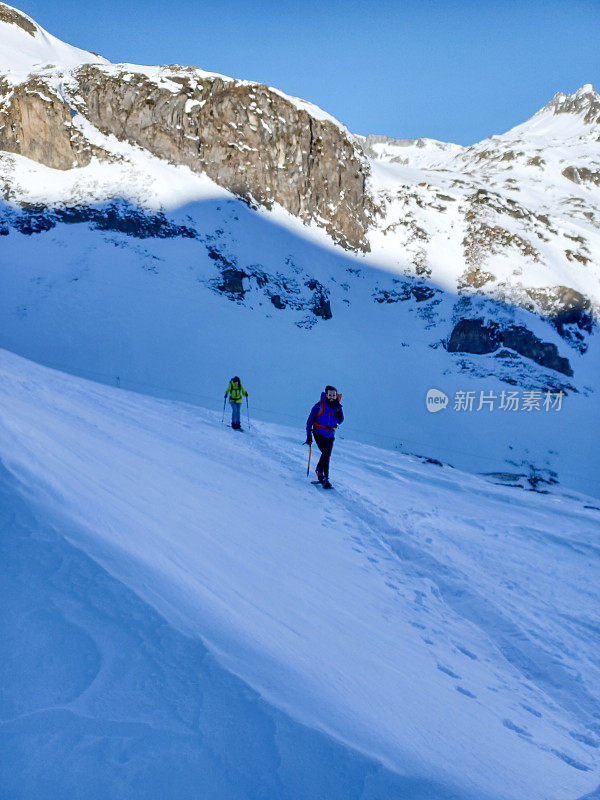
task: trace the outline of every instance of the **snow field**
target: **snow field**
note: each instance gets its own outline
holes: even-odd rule
[[[297,430],[259,423],[241,435],[220,424],[220,415],[182,404],[152,399],[68,377],[2,352],[0,455],[11,475],[9,505],[26,504],[6,527],[20,530],[30,549],[57,548],[78,564],[67,581],[50,576],[40,555],[34,568],[14,544],[15,565],[6,569],[13,582],[29,570],[49,595],[77,605],[86,635],[57,619],[48,622],[55,648],[45,648],[36,612],[11,629],[17,661],[27,663],[28,646],[37,647],[37,660],[28,664],[31,690],[8,685],[6,753],[17,775],[24,741],[34,742],[43,721],[53,733],[44,753],[63,752],[65,730],[80,749],[91,735],[112,753],[117,745],[109,726],[117,689],[101,668],[118,635],[129,660],[145,653],[136,676],[120,682],[119,717],[124,724],[162,716],[159,750],[169,762],[174,708],[186,708],[196,660],[213,665],[199,680],[203,691],[243,691],[248,702],[234,701],[254,726],[278,714],[295,736],[314,742],[294,766],[311,771],[312,759],[331,758],[315,776],[322,797],[339,796],[322,788],[328,769],[341,771],[337,789],[343,791],[345,770],[357,768],[357,797],[395,797],[412,786],[410,798],[541,798],[581,795],[598,785],[598,669],[595,663],[599,513],[585,496],[539,495],[496,485],[458,471],[344,440],[336,441],[331,468],[336,493],[321,494],[306,481],[302,419]],[[234,713],[221,693],[218,718],[186,717],[185,747],[192,765],[210,758],[197,730],[228,739],[221,714]],[[245,755],[239,775],[226,771],[235,788],[216,796],[263,796],[247,776],[251,760],[266,780],[273,780],[273,739],[266,738],[253,756]],[[100,588],[109,583],[117,597],[111,612],[118,617],[121,603],[139,610],[118,620],[105,637],[97,632],[97,603],[86,592],[90,573]],[[125,794],[122,770],[96,746],[88,748],[89,771],[104,769],[105,780]],[[147,777],[151,742],[143,728],[134,769]],[[176,642],[182,657],[164,666],[163,638]],[[153,703],[165,680],[171,688],[174,706]],[[366,774],[377,774],[381,795],[370,794]],[[22,590],[29,605],[38,603],[36,590]],[[46,531],[42,548],[32,515]],[[76,717],[86,707],[86,725]]]

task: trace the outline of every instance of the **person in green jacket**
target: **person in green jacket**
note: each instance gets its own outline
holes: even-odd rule
[[[231,380],[225,392],[225,398],[229,397],[232,410],[232,418],[231,427],[237,430],[241,430],[240,419],[240,413],[242,401],[242,395],[248,398],[248,394],[242,385],[239,377],[235,376]]]

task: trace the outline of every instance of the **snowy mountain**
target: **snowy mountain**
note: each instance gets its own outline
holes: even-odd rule
[[[150,398],[66,376],[0,351],[2,417],[0,429],[3,608],[1,795],[5,797],[178,798],[257,798],[389,800],[543,800],[583,796],[599,785],[598,562],[600,508],[581,495],[528,493],[398,453],[344,441],[335,458],[336,492],[308,487],[296,429],[259,422],[242,435],[220,425],[220,414],[184,404]]]
[[[120,66],[56,40],[15,9],[1,5],[1,39],[0,172],[4,202],[0,210],[2,275],[0,344],[21,355],[70,372],[147,393],[188,400],[216,408],[230,372],[241,372],[252,393],[254,411],[264,419],[296,424],[305,417],[317,387],[333,381],[342,387],[349,412],[346,429],[352,438],[433,458],[473,472],[511,475],[513,482],[560,483],[598,496],[600,459],[593,435],[597,392],[598,188],[591,179],[597,162],[597,93],[587,86],[571,98],[560,95],[522,127],[469,148],[425,140],[411,142],[357,137],[320,109],[268,87],[182,67]],[[442,414],[430,414],[424,401],[430,388],[442,390],[450,400]]]
[[[560,94],[523,125],[469,147],[433,141],[356,136],[318,107],[267,86],[184,67],[117,64],[57,40],[20,11],[0,3],[0,506],[2,558],[0,797],[213,800],[593,800],[600,791],[599,599],[600,455],[597,433],[598,380],[600,99],[589,84],[570,96]],[[346,419],[335,440],[330,494],[306,479],[305,418],[326,382],[341,389]],[[250,392],[241,435],[224,426],[223,389],[237,372]]]
[[[367,262],[403,274],[424,276],[445,289],[469,295],[472,290],[549,316],[577,310],[583,315],[597,315],[600,304],[598,261],[598,187],[600,179],[600,97],[589,84],[570,97],[559,94],[530,120],[505,134],[466,148],[427,140],[412,141],[352,136],[344,126],[317,107],[269,87],[184,67],[111,64],[98,56],[61,43],[15,9],[2,5],[0,70],[3,98],[0,120],[0,149],[22,155],[52,168],[77,171],[79,193],[64,185],[59,193],[45,191],[39,202],[74,203],[131,194],[130,179],[98,193],[92,174],[86,183],[84,167],[130,162],[140,147],[162,160],[186,166],[249,202],[269,209],[279,206],[302,221],[325,230],[342,247],[371,254]],[[131,197],[146,206],[166,208],[175,198],[164,184],[151,196]],[[9,197],[28,203],[28,194],[5,180]]]

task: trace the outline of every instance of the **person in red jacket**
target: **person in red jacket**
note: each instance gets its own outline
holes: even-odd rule
[[[321,398],[313,407],[308,417],[306,426],[307,434],[306,444],[312,444],[313,435],[321,453],[321,456],[316,468],[317,479],[326,488],[332,488],[329,479],[329,463],[335,436],[335,430],[339,424],[343,422],[344,417],[339,395],[335,387],[328,385],[321,394]]]

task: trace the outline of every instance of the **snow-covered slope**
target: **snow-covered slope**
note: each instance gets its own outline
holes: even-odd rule
[[[396,278],[275,225],[271,214],[260,216],[235,199],[220,197],[189,205],[171,215],[142,215],[132,206],[97,207],[88,217],[75,211],[66,217],[46,212],[9,217],[10,234],[0,239],[3,260],[0,339],[6,347],[36,361],[103,382],[218,409],[230,374],[240,373],[249,390],[252,412],[263,419],[297,426],[299,437],[308,412],[325,383],[334,382],[343,392],[348,412],[347,435],[366,442],[431,457],[479,473],[501,472],[543,477],[597,496],[600,454],[594,438],[596,408],[594,400],[599,355],[595,336],[584,354],[566,345],[556,329],[524,311],[471,305],[471,314],[527,327],[569,360],[575,376],[570,377],[503,348],[483,356],[448,352],[441,343],[449,338],[457,317],[457,298],[423,283]],[[549,390],[567,392],[559,409],[501,410],[502,391],[539,392],[540,402]],[[433,415],[426,409],[426,392],[435,386],[450,397],[449,408]],[[454,396],[458,391],[473,392],[473,410],[454,410]],[[496,395],[495,410],[479,404],[480,392]]]
[[[40,69],[68,70],[89,63],[109,64],[107,60],[96,54],[68,45],[47,32],[26,14],[3,3],[0,6],[0,34],[1,38],[0,57],[0,74],[12,83],[18,83],[27,79],[30,73]]]
[[[333,476],[339,490],[325,495],[305,478],[305,454],[295,430],[261,423],[242,435],[220,425],[220,414],[107,388],[44,369],[4,352],[0,354],[2,415],[0,425],[4,607],[3,640],[11,644],[2,665],[2,795],[13,797],[190,797],[239,798],[410,798],[414,800],[550,800],[581,796],[597,787],[600,704],[597,653],[599,508],[583,496],[527,493],[406,456],[342,440],[336,444]]]
[[[591,86],[555,98],[526,124],[472,146],[354,136],[320,109],[270,88],[189,68],[116,65],[52,38],[28,17],[0,2],[0,347],[66,372],[61,375],[0,350],[0,492],[5,656],[0,665],[0,795],[12,798],[160,798],[379,800],[573,800],[599,788],[598,555],[600,464],[597,430],[600,227],[599,97]],[[334,494],[318,493],[305,479],[304,419],[325,382],[342,389],[346,418],[334,448]],[[242,436],[220,425],[223,389],[232,373],[242,374],[257,422]],[[448,407],[431,414],[425,398],[431,388],[447,394]]]
[[[324,383],[336,382],[345,393],[355,439],[426,456],[478,473],[510,473],[512,481],[553,481],[598,495],[600,470],[595,423],[599,354],[594,317],[598,299],[600,246],[595,183],[597,93],[588,85],[572,97],[558,96],[525,125],[468,149],[424,139],[412,142],[353,137],[336,124],[335,141],[354,155],[360,148],[375,211],[368,233],[370,253],[350,252],[332,241],[317,213],[309,224],[274,202],[267,208],[246,197],[253,211],[194,164],[171,163],[122,135],[101,130],[88,119],[91,106],[79,98],[78,65],[90,63],[125,92],[133,110],[142,87],[156,106],[177,99],[176,118],[156,135],[172,133],[210,100],[191,100],[209,74],[189,68],[112,65],[52,39],[27,17],[0,3],[0,40],[34,48],[24,62],[5,50],[6,104],[16,103],[17,122],[26,130],[26,111],[50,118],[56,112],[63,137],[50,152],[41,148],[37,128],[29,145],[44,164],[15,152],[0,153],[0,181],[5,201],[0,208],[0,345],[51,366],[113,384],[217,407],[229,374],[240,372],[252,392],[253,409],[262,419],[298,424]],[[295,178],[285,140],[269,134],[268,113],[255,106],[254,84],[222,78],[219,91],[224,97],[232,86],[242,97],[241,108],[221,120],[243,151],[244,128],[266,131],[264,149],[246,153],[251,162],[265,162],[268,147],[285,156],[275,170]],[[517,412],[499,408],[501,398],[510,390],[539,393],[537,408]],[[308,127],[332,123],[321,111],[285,97],[285,108],[308,114]],[[428,414],[424,398],[431,387],[447,393],[450,406],[440,414]],[[546,413],[542,404],[547,392],[567,392],[559,413]],[[461,392],[473,392],[473,411],[455,411],[452,400]],[[312,168],[329,157],[310,146]],[[48,167],[60,143],[62,169]],[[302,163],[302,130],[292,136]],[[282,94],[263,86],[269,103]],[[494,413],[480,398],[496,396]],[[74,154],[86,165],[73,167]]]

